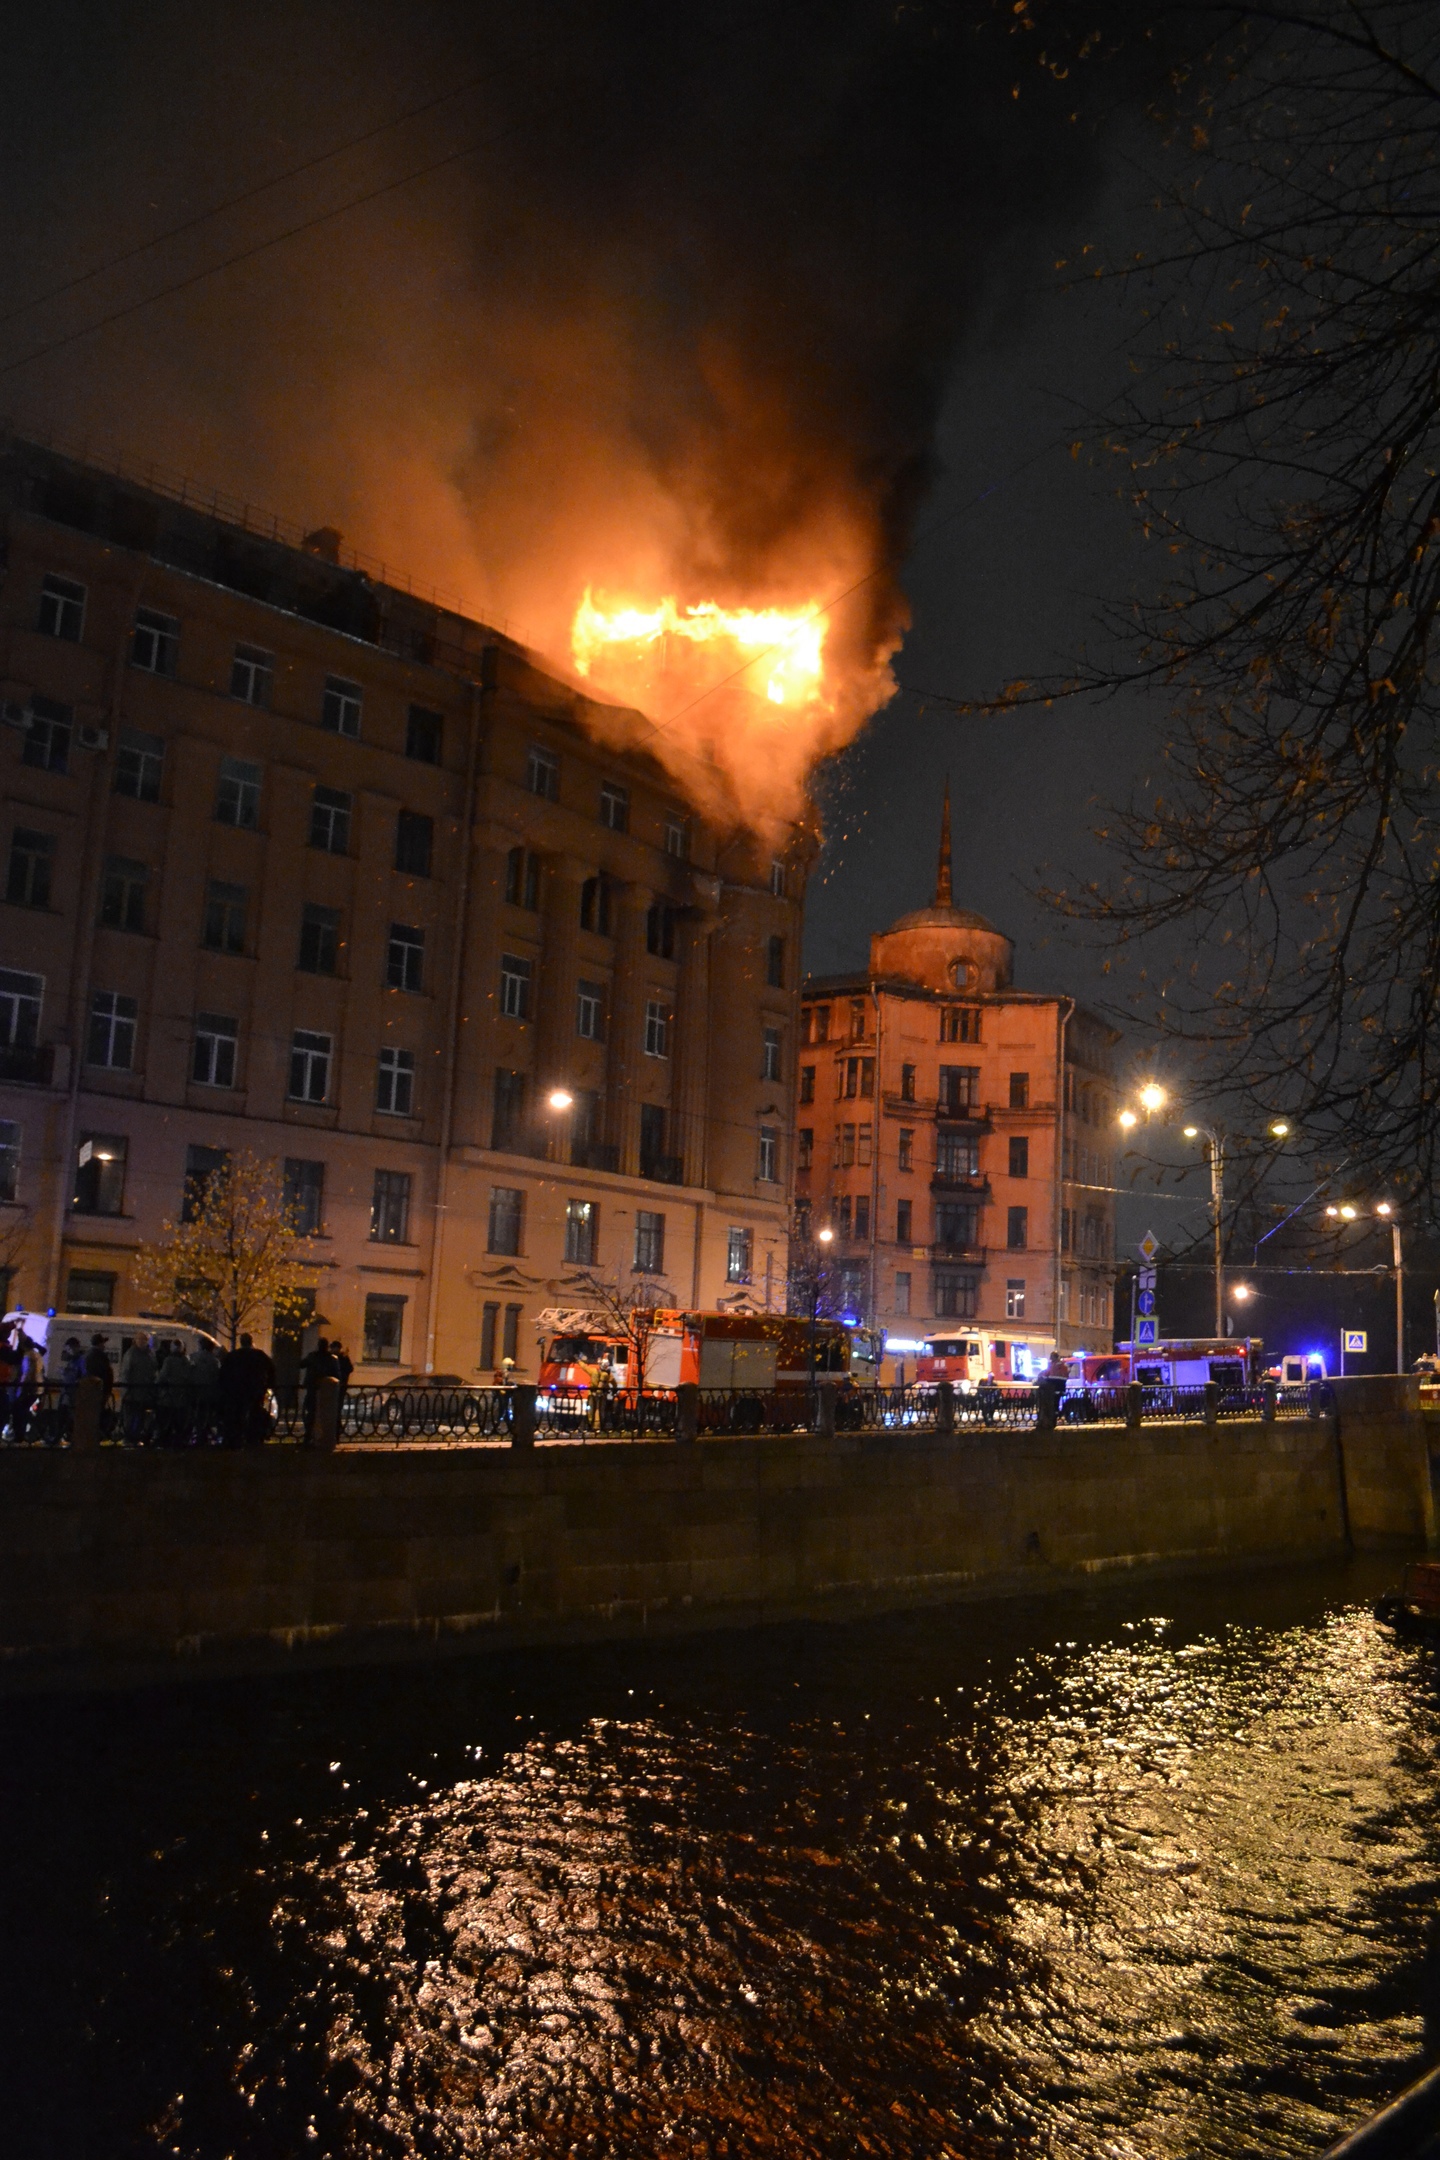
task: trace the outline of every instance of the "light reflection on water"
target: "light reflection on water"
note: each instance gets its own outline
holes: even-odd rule
[[[1151,1591],[1086,1607],[954,1608],[886,1621],[254,1688],[214,1689],[126,1705],[13,1706],[6,1716],[6,1885],[14,1999],[2,2019],[16,2053],[4,2081],[31,2153],[227,2155],[714,2155],[1311,2155],[1419,2070],[1436,1999],[1431,1917],[1440,1847],[1433,1772],[1438,1710],[1431,1653],[1389,1643],[1369,1619],[1370,1574],[1351,1572]]]

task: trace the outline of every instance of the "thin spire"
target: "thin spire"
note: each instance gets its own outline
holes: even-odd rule
[[[935,901],[936,908],[949,908],[953,907],[951,859],[950,793],[947,773],[944,790],[941,832]]]

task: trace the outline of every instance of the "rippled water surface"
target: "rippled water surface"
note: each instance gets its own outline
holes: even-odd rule
[[[1312,2154],[1419,2071],[1440,2042],[1435,1920],[1440,1834],[1436,1801],[1437,1659],[1380,1635],[1368,1606],[1387,1573],[1372,1566],[697,1640],[0,1707],[1,2143],[10,2160],[408,2155],[847,2155],[906,2156]]]

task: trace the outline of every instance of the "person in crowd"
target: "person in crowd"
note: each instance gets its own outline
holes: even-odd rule
[[[140,1331],[122,1354],[119,1372],[119,1380],[122,1392],[122,1429],[124,1437],[129,1444],[144,1444],[154,1439],[157,1367],[148,1336]]]
[[[71,1336],[63,1343],[60,1370],[60,1392],[59,1415],[60,1437],[67,1437],[73,1432],[76,1394],[80,1380],[85,1376],[85,1352],[79,1337]]]
[[[181,1342],[169,1339],[157,1347],[157,1378],[159,1435],[164,1445],[174,1446],[187,1444],[192,1431],[195,1393],[190,1362]]]
[[[341,1406],[343,1411],[344,1399],[355,1367],[344,1344],[338,1340],[331,1343],[331,1351],[337,1365],[340,1382]]]
[[[221,1362],[210,1342],[202,1338],[187,1358],[193,1402],[193,1425],[197,1443],[210,1443],[215,1438],[219,1419],[221,1392]]]
[[[274,1367],[268,1355],[254,1346],[251,1334],[241,1333],[238,1346],[225,1354],[220,1366],[221,1411],[224,1445],[241,1446],[262,1445],[273,1425],[266,1402],[274,1383]]]
[[[113,1430],[114,1412],[112,1407],[115,1385],[114,1369],[106,1347],[107,1338],[102,1333],[94,1333],[84,1359],[84,1377],[101,1379],[103,1389],[101,1415],[101,1434],[107,1434]]]
[[[310,1444],[313,1438],[320,1382],[328,1378],[340,1379],[340,1366],[327,1339],[320,1336],[315,1346],[301,1361],[303,1434],[306,1444]]]
[[[45,1372],[43,1354],[34,1342],[22,1334],[18,1346],[19,1360],[14,1387],[14,1403],[11,1422],[12,1439],[22,1444],[29,1436],[36,1403],[40,1400],[44,1386]]]
[[[11,1323],[0,1328],[0,1424],[12,1434],[17,1407],[17,1386],[20,1372],[21,1356],[15,1324]]]

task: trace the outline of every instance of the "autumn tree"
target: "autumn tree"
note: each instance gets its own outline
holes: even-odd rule
[[[589,1316],[589,1325],[598,1333],[624,1341],[629,1347],[629,1385],[639,1394],[644,1394],[653,1340],[659,1328],[660,1313],[674,1311],[676,1294],[667,1282],[652,1275],[634,1276],[587,1271],[570,1280]]]
[[[234,1348],[242,1332],[252,1331],[268,1310],[276,1320],[302,1317],[318,1276],[311,1240],[299,1229],[295,1207],[286,1196],[277,1167],[244,1150],[201,1177],[187,1180],[185,1211],[180,1223],[163,1222],[161,1242],[140,1248],[133,1274],[142,1303],[176,1319],[204,1329]]]

